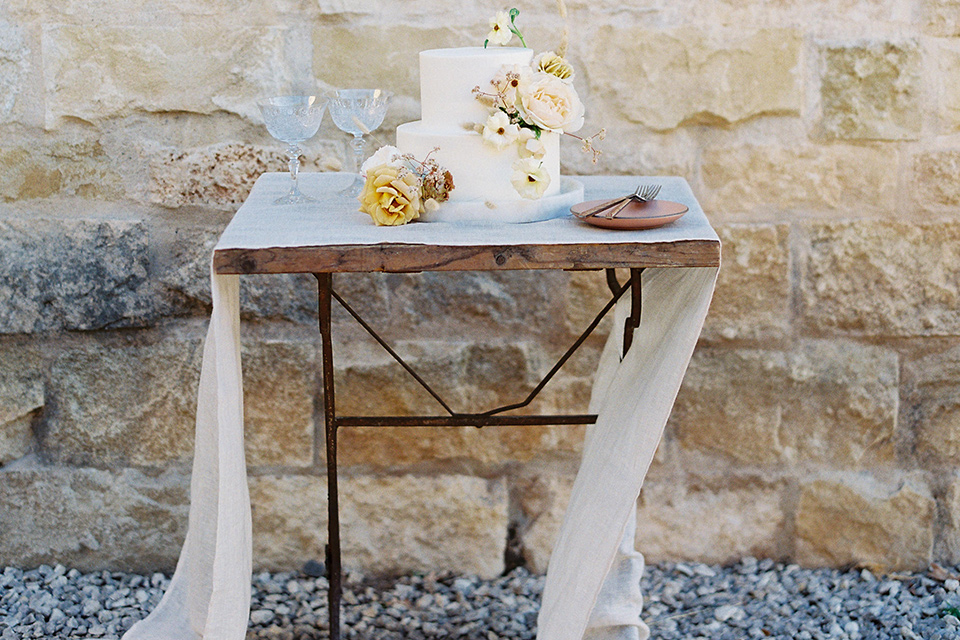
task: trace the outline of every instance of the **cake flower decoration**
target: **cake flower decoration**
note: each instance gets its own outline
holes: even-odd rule
[[[489,117],[483,128],[482,135],[484,140],[501,150],[514,142],[518,137],[520,133],[520,129],[517,124],[511,123],[508,115],[502,111],[497,111]]]
[[[429,156],[433,151],[422,161],[418,160],[411,154],[404,154],[394,146],[385,145],[364,162],[360,169],[366,181],[359,197],[360,211],[367,213],[378,226],[394,226],[406,224],[418,218],[420,214],[438,208],[440,203],[446,201],[454,187],[452,175]]]
[[[543,130],[548,130],[560,133],[571,133],[579,130],[583,125],[585,108],[572,84],[566,82],[554,75],[542,72],[535,72],[526,76],[522,77],[515,106],[523,122]]]
[[[490,19],[490,25],[491,29],[484,43],[484,49],[491,43],[501,46],[508,45],[514,34],[518,37],[523,47],[526,47],[523,36],[515,25],[515,19],[520,13],[518,9],[513,8],[508,11],[504,10],[497,12],[494,17]]]
[[[546,148],[542,139],[535,134],[532,129],[526,128],[522,128],[518,136],[519,147],[518,150],[521,158],[533,158],[542,159],[546,153]]]
[[[548,51],[540,54],[533,60],[533,68],[538,71],[553,75],[567,82],[572,82],[575,74],[573,67],[565,58],[552,51]]]
[[[484,142],[503,152],[515,144],[517,155],[521,161],[529,160],[538,162],[515,162],[512,182],[517,191],[526,198],[540,198],[549,186],[550,176],[540,162],[547,152],[543,137],[545,132],[568,135],[581,142],[582,150],[593,154],[593,162],[597,161],[601,152],[594,147],[594,141],[604,139],[604,129],[588,137],[574,135],[583,127],[585,108],[573,84],[575,73],[573,66],[565,57],[567,35],[565,27],[559,48],[536,55],[529,66],[505,65],[490,80],[490,89],[485,90],[478,86],[473,89],[474,96],[491,111],[485,123],[472,123],[467,126],[482,135]],[[505,20],[509,17],[510,31],[520,36],[513,22],[520,11],[514,9],[509,12],[501,11],[491,20],[492,30],[484,46],[491,42],[509,42],[510,38],[504,36]],[[566,9],[563,0],[558,0],[561,17],[566,18]]]
[[[538,199],[542,197],[550,183],[550,177],[541,160],[532,157],[520,160],[513,165],[514,172],[511,178],[511,182],[521,197],[528,199]]]

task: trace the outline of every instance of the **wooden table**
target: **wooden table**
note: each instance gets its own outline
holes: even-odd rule
[[[685,203],[691,210],[677,223],[653,231],[605,231],[588,226],[571,218],[521,225],[462,225],[417,223],[398,228],[375,227],[366,215],[356,212],[356,202],[331,195],[315,206],[274,206],[271,202],[288,187],[286,174],[265,174],[223,234],[215,250],[213,263],[216,274],[314,273],[318,282],[319,326],[322,342],[322,371],[329,503],[329,542],[326,555],[329,586],[330,638],[336,640],[340,634],[341,571],[337,467],[337,428],[363,426],[392,427],[423,426],[443,427],[590,424],[596,421],[596,415],[515,415],[508,412],[527,406],[626,291],[631,290],[632,308],[624,334],[624,352],[629,348],[634,329],[641,320],[641,273],[648,267],[718,267],[720,259],[720,243],[684,179],[678,178],[649,178],[641,181],[663,183],[660,198]],[[612,298],[525,401],[480,413],[457,413],[334,291],[332,274],[366,272],[406,273],[428,271],[561,270],[605,270]],[[336,410],[331,325],[331,299],[335,299],[448,411],[446,416],[338,416]],[[638,178],[596,176],[582,178],[587,200],[633,192]],[[344,176],[332,174],[302,174],[300,183],[304,193],[334,193]],[[630,269],[630,277],[623,285],[616,280],[614,268]]]

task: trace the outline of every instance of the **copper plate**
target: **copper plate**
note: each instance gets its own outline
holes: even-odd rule
[[[632,202],[625,207],[615,218],[609,219],[604,216],[606,212],[586,218],[579,218],[584,222],[601,228],[629,230],[656,228],[673,222],[681,217],[688,211],[688,207],[680,203],[662,200],[655,200],[647,203]],[[571,211],[575,216],[582,212],[602,204],[605,200],[595,200],[581,203],[572,207]]]

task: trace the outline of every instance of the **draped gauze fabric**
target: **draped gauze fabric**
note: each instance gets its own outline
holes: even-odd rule
[[[601,357],[591,397],[590,411],[599,415],[596,423],[588,430],[581,463],[561,529],[549,563],[538,623],[537,640],[646,640],[650,631],[640,619],[642,603],[638,582],[643,569],[643,557],[634,550],[636,503],[643,481],[656,450],[707,313],[718,270],[712,268],[646,269],[642,275],[642,316],[630,348],[621,361],[624,320],[630,312],[630,296],[624,296],[616,307],[613,328]]]
[[[588,431],[580,470],[573,487],[570,504],[550,562],[539,621],[538,640],[644,640],[650,633],[640,620],[642,600],[638,585],[644,562],[633,543],[637,498],[700,331],[713,290],[717,268],[684,268],[645,269],[642,278],[643,314],[631,348],[621,362],[623,320],[629,312],[629,295],[617,305],[615,325],[601,358],[591,401],[591,413],[598,413],[598,422]],[[188,530],[179,561],[168,590],[157,609],[125,634],[124,640],[244,640],[248,622],[252,568],[251,515],[244,457],[238,276],[211,274],[213,311],[205,345],[199,393]],[[264,174],[219,240],[216,250],[325,246],[376,245],[385,241],[385,233],[356,211],[356,202],[331,197],[323,209],[272,205],[290,184],[287,174]],[[674,224],[636,234],[600,230],[567,218],[526,225],[419,224],[389,229],[390,241],[423,245],[484,246],[493,236],[498,244],[522,247],[537,244],[645,242],[719,241],[687,185],[681,178],[656,178],[663,183],[662,197],[690,204],[690,212]],[[637,178],[626,176],[581,177],[590,199],[633,192]],[[305,174],[300,181],[304,192],[333,194],[339,175]]]
[[[195,451],[191,479],[191,501],[187,534],[173,578],[161,602],[147,618],[137,623],[123,636],[123,640],[241,640],[245,638],[249,614],[252,567],[251,511],[246,475],[243,435],[242,388],[240,356],[239,279],[236,275],[211,275],[213,310],[204,348],[197,407]]]

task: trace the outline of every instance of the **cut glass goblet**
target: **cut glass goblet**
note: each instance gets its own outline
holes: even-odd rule
[[[289,192],[276,200],[274,204],[293,204],[316,201],[303,193],[298,188],[298,177],[301,151],[300,144],[314,136],[320,127],[327,103],[326,98],[315,96],[280,96],[262,100],[258,102],[268,131],[273,137],[288,145],[287,153],[289,160],[289,169],[291,177],[291,184]]]
[[[345,89],[331,92],[329,106],[332,119],[339,129],[354,136],[351,145],[353,150],[357,175],[351,185],[341,192],[345,195],[356,196],[360,194],[364,181],[360,174],[364,156],[365,141],[363,136],[379,127],[383,122],[392,93],[381,89]]]

